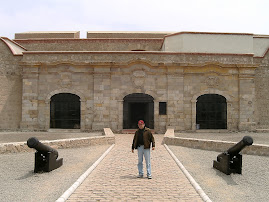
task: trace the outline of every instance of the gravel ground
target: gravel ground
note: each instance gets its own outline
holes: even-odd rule
[[[111,145],[101,145],[99,146],[94,146],[82,148],[62,149],[58,149],[59,154],[59,158],[63,158],[63,166],[59,167],[59,168],[47,173],[34,173],[34,152],[30,153],[4,154],[0,155],[0,202],[7,202],[15,201],[28,202],[51,202],[56,200],[81,176]]]
[[[243,155],[242,166],[242,174],[235,174],[227,175],[213,168],[213,160],[215,160],[220,153],[218,152],[209,151],[169,145],[170,150],[173,152],[188,171],[212,201],[221,202],[227,202],[231,201],[242,202],[269,202],[269,157],[249,155]]]
[[[0,132],[0,143],[17,142],[27,142],[27,140],[31,137],[37,137],[39,141],[40,140],[51,140],[62,139],[79,138],[86,137],[101,136],[102,134],[102,132],[89,133],[80,132],[76,133],[72,132]]]
[[[195,133],[175,133],[175,137],[190,138],[203,139],[214,140],[218,140],[235,142],[239,142],[245,136],[251,136],[253,139],[253,144],[265,144],[269,145],[269,133],[264,133],[240,132],[222,133],[212,133],[199,132]]]

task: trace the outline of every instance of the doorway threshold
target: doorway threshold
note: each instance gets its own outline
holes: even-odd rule
[[[226,129],[199,129],[194,132],[201,133],[226,133],[230,131]]]
[[[63,133],[68,133],[66,132],[71,133],[79,133],[82,131],[79,129],[49,129],[48,132],[52,132]]]

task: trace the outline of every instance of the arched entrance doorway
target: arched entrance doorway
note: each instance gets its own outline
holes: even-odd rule
[[[227,105],[226,98],[220,95],[216,94],[205,94],[197,98],[196,109],[196,123],[198,128],[201,129],[227,129]]]
[[[139,120],[144,120],[147,127],[154,129],[154,98],[151,96],[146,94],[140,93],[134,93],[128,95],[124,97],[123,108],[123,129],[135,129],[138,127],[137,124]]]
[[[61,93],[55,95],[51,97],[50,106],[50,128],[67,129],[79,129],[80,127],[80,97],[76,95],[68,93]]]

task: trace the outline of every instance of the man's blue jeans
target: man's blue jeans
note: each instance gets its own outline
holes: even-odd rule
[[[138,167],[139,175],[143,175],[143,156],[145,157],[147,172],[147,176],[151,176],[151,171],[150,154],[150,149],[144,149],[144,145],[142,145],[137,148],[138,152]]]

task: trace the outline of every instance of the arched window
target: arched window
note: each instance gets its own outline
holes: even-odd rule
[[[202,95],[197,98],[196,109],[196,119],[197,129],[227,129],[227,105],[226,98],[220,95],[216,94],[204,94],[206,95]]]
[[[50,128],[69,129],[79,129],[80,127],[80,97],[76,95],[68,93],[61,93],[55,95],[51,97],[50,108]]]

